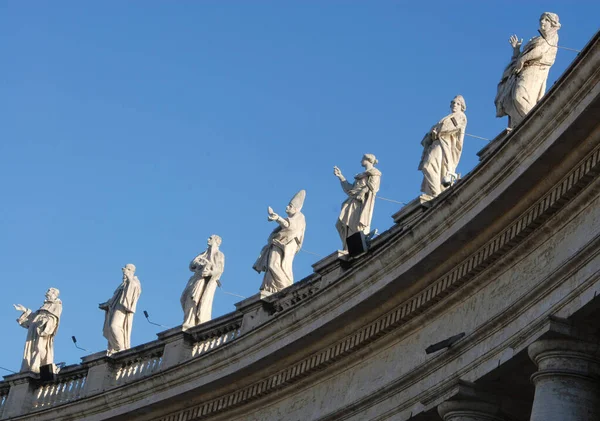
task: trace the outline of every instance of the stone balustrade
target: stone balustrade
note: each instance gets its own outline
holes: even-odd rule
[[[525,125],[495,140],[477,171],[432,201],[414,200],[393,216],[395,225],[371,241],[369,252],[358,257],[336,252],[315,263],[311,275],[277,294],[259,293],[236,304],[236,311],[184,331],[181,326],[159,333],[156,340],[110,356],[103,352],[83,357],[81,364],[61,370],[53,381],[44,382],[34,373],[13,374],[0,383],[0,419],[54,420],[59,419],[148,419],[150,410],[154,420],[193,419],[216,415],[217,419],[312,419],[318,411],[320,419],[391,419],[498,420],[515,419],[581,421],[598,418],[600,411],[599,391],[600,356],[596,334],[576,335],[568,323],[583,318],[595,321],[600,313],[599,235],[600,147],[597,119],[600,43],[591,62],[580,62],[562,83],[566,94],[547,96],[543,111],[554,123],[533,116]],[[465,338],[429,356],[426,349],[462,332]],[[564,113],[565,103],[577,105],[579,117]],[[302,408],[317,409],[308,416]]]
[[[164,344],[160,343],[156,343],[156,345],[140,351],[131,354],[121,355],[115,361],[113,370],[112,383],[116,386],[148,376],[160,370],[163,357]]]
[[[64,370],[60,370],[62,375],[55,381],[41,384],[34,390],[34,396],[32,404],[32,409],[49,407],[72,401],[81,397],[86,381],[88,371],[86,367],[78,366],[72,366]]]
[[[69,366],[59,371],[52,381],[42,381],[36,373],[20,373],[4,377],[6,381],[0,382],[0,419],[7,419],[30,412],[56,406],[99,393],[144,378],[187,360],[201,357],[207,353],[225,346],[240,336],[244,313],[236,311],[185,331],[180,326],[158,334],[159,339],[110,356],[104,351],[83,357],[81,364]]]
[[[214,349],[218,348],[228,343],[237,338],[241,335],[242,316],[235,313],[230,313],[224,317],[217,319],[206,328],[192,333],[193,343],[191,356],[194,358]]]
[[[7,401],[10,388],[6,385],[1,388],[0,389],[0,418],[2,418],[5,406]]]

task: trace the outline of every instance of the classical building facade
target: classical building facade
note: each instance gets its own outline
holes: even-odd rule
[[[366,253],[351,257],[336,253],[314,264],[314,274],[272,296],[258,295],[238,303],[236,311],[185,331],[178,327],[158,334],[158,340],[109,356],[100,354],[83,357],[81,364],[64,368],[54,380],[44,382],[31,373],[6,376],[0,387],[2,419],[47,421],[54,420],[215,421],[314,420],[325,421],[406,420],[417,421],[482,420],[585,421],[600,420],[600,336],[598,332],[600,277],[600,36],[596,35],[563,75],[524,120],[510,132],[501,134],[480,152],[480,163],[465,177],[430,202],[416,200],[394,215],[394,226],[374,239]]]

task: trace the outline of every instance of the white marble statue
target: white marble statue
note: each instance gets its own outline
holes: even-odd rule
[[[269,237],[267,245],[263,247],[259,256],[253,267],[258,273],[266,272],[260,290],[271,293],[277,292],[293,284],[293,260],[295,255],[300,249],[302,245],[306,226],[305,218],[301,211],[306,194],[305,190],[300,190],[292,199],[286,208],[287,217],[283,218],[274,212],[270,206],[268,210],[268,220],[277,222],[279,226],[275,228]]]
[[[21,369],[21,372],[32,372],[39,373],[41,365],[53,364],[54,358],[54,340],[59,324],[62,311],[62,301],[58,298],[59,294],[59,290],[55,288],[50,288],[46,291],[44,304],[38,310],[34,312],[20,304],[14,305],[15,309],[22,312],[21,316],[16,320],[20,325],[28,330]]]
[[[453,183],[457,178],[456,169],[461,156],[467,121],[465,113],[466,105],[464,98],[459,94],[451,102],[451,113],[438,122],[424,137],[421,142],[424,148],[421,160],[418,169],[423,172],[423,179],[421,187],[421,191],[432,198],[438,195]]]
[[[137,302],[141,293],[141,285],[139,280],[135,275],[136,266],[132,264],[127,264],[122,269],[123,275],[122,282],[108,301],[99,305],[99,309],[106,311],[103,331],[103,335],[108,341],[108,347],[107,354],[110,355],[116,352],[122,351],[130,348],[130,342],[133,318],[136,308]]]
[[[180,300],[184,315],[183,328],[187,329],[205,322],[211,320],[212,306],[216,287],[220,285],[220,277],[224,270],[225,259],[223,253],[219,250],[222,240],[220,236],[216,235],[211,235],[206,242],[208,246],[207,250],[195,257],[191,262],[189,266],[190,271],[194,272],[182,294]]]
[[[540,16],[540,27],[538,31],[540,35],[533,38],[521,49],[522,41],[515,34],[508,39],[513,49],[513,55],[509,64],[506,68],[498,85],[495,101],[497,117],[509,116],[509,128],[515,127],[545,94],[549,70],[556,58],[558,41],[558,31],[561,26],[558,15],[546,12]]]
[[[365,171],[354,176],[354,183],[348,182],[338,167],[334,165],[334,175],[340,180],[342,188],[347,195],[347,199],[343,202],[341,211],[337,221],[336,226],[342,242],[342,250],[347,250],[347,238],[358,232],[362,232],[366,235],[370,233],[370,226],[374,209],[376,195],[380,187],[381,172],[373,166],[379,162],[373,154],[365,154],[361,160],[361,164],[365,169]]]

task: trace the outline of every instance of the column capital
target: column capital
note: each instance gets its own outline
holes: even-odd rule
[[[600,400],[598,399],[600,370],[600,347],[597,343],[574,336],[562,335],[553,338],[539,339],[528,347],[528,353],[530,357],[538,367],[538,371],[532,375],[531,379],[535,386],[535,394],[530,421],[583,421],[600,419]]]
[[[438,407],[438,412],[444,421],[461,421],[465,420],[480,421],[506,421],[506,419],[503,415],[499,406],[493,403],[471,400],[452,400],[441,403]]]
[[[528,353],[533,362],[537,365],[538,371],[532,375],[531,379],[535,384],[540,378],[548,376],[576,377],[593,381],[597,380],[600,376],[600,345],[595,343],[568,338],[559,338],[555,339],[541,339],[535,342],[528,347]]]
[[[437,409],[440,416],[444,421],[505,421],[507,418],[501,407],[501,398],[482,389],[475,384],[464,380],[459,380],[455,387],[456,392],[451,399],[439,404]]]

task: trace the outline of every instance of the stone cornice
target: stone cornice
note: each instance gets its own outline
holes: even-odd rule
[[[365,348],[376,340],[416,320],[451,295],[457,298],[464,286],[473,282],[545,224],[597,178],[600,165],[598,118],[591,129],[579,117],[599,110],[600,49],[597,35],[561,80],[561,89],[553,88],[534,111],[539,118],[530,117],[464,179],[437,200],[417,219],[405,226],[397,225],[374,242],[371,252],[340,268],[339,277],[327,282],[317,276],[270,300],[276,310],[270,319],[234,342],[200,359],[193,359],[131,384],[71,403],[62,409],[64,413],[91,415],[98,419],[107,406],[115,408],[121,416],[150,404],[143,399],[154,397],[155,408],[179,400],[201,396],[202,402],[187,401],[176,405],[187,407],[155,420],[198,419],[227,411],[289,387]],[[40,411],[31,415],[41,420],[54,419],[50,411]],[[302,351],[287,356],[285,349],[302,342]],[[228,380],[243,370],[244,375],[233,389]],[[541,168],[549,163],[553,170],[551,174],[540,174]],[[347,322],[356,314],[365,314],[364,320]],[[460,250],[450,254],[453,246],[460,246]]]
[[[185,419],[198,419],[234,408],[286,387],[304,378],[313,372],[324,368],[340,360],[345,356],[362,348],[421,314],[473,278],[514,247],[560,209],[600,173],[600,148],[599,146],[555,187],[529,208],[527,212],[497,235],[481,248],[466,259],[452,271],[439,279],[435,283],[406,302],[350,335],[322,350],[280,371],[235,392],[184,410],[179,413]],[[170,421],[170,416],[155,419],[159,421]],[[416,375],[419,371],[415,371],[411,374]]]

